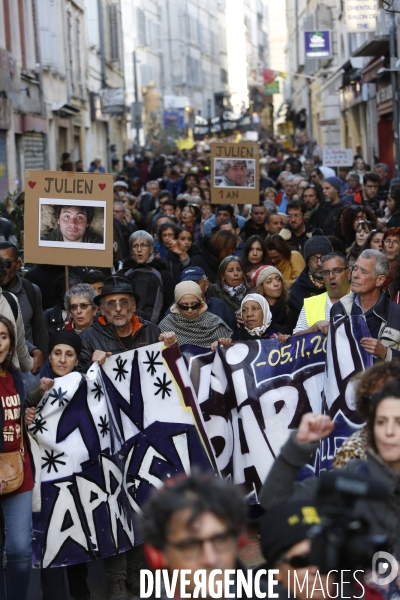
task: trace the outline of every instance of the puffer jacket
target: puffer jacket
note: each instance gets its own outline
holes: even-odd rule
[[[382,322],[380,327],[378,339],[383,345],[387,347],[387,351],[385,361],[390,361],[394,358],[400,358],[400,305],[391,301],[389,297],[385,294],[379,303],[374,313]],[[331,319],[342,316],[351,315],[355,296],[352,292],[347,295],[342,297],[340,301],[334,304],[331,310]]]
[[[356,502],[355,513],[359,516],[363,516],[371,524],[371,535],[382,534],[387,535],[392,550],[396,556],[400,557],[400,474],[387,467],[372,450],[368,448],[366,462],[356,459],[351,461],[340,471],[351,475],[362,474],[381,480],[387,484],[391,492],[385,500],[360,499]],[[300,482],[295,481],[299,469],[307,464],[311,455],[317,448],[319,443],[300,444],[296,438],[297,430],[292,432],[289,438],[282,448],[271,469],[259,495],[260,504],[265,510],[269,510],[278,505],[290,500],[315,500],[320,478],[311,477]]]
[[[90,328],[82,332],[81,337],[83,347],[79,357],[78,370],[82,373],[86,373],[92,363],[92,356],[95,350],[99,350],[112,353],[117,354],[144,346],[156,343],[161,332],[157,326],[138,317],[141,326],[132,337],[129,348],[125,348],[119,339],[113,327],[109,324],[103,325],[100,320],[93,323]]]

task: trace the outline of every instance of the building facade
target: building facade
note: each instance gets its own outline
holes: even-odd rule
[[[95,157],[101,158],[104,166],[109,169],[109,146],[116,143],[120,155],[127,145],[123,55],[120,1],[106,0],[0,0],[0,146],[0,199],[4,198],[7,192],[24,188],[24,169],[59,169],[62,154],[68,152],[74,162],[81,159],[86,171]],[[114,107],[109,103],[110,90],[120,90],[118,102]]]

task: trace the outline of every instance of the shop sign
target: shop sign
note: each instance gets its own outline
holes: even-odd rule
[[[332,58],[331,39],[331,31],[304,31],[305,47],[305,58],[311,58],[309,59],[320,58]]]

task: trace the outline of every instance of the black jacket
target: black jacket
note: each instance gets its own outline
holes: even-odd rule
[[[92,356],[95,350],[99,350],[116,354],[129,350],[156,343],[161,332],[158,326],[138,318],[143,325],[131,338],[131,343],[129,348],[124,348],[113,327],[109,325],[102,325],[99,321],[95,321],[91,327],[80,334],[83,346],[79,359],[78,370],[84,373],[89,369],[92,363]]]
[[[191,260],[184,266],[180,260],[180,256],[169,249],[162,261],[167,271],[173,282],[174,287],[181,282],[181,275],[183,270],[192,264]]]
[[[290,227],[291,226],[286,226],[280,233],[281,237],[289,244],[291,251],[299,251],[304,258],[304,248],[305,244],[312,234],[313,228],[310,224],[306,222],[305,225],[305,230],[300,236],[296,236]]]
[[[160,273],[163,285],[163,306],[160,315],[159,321],[164,317],[165,313],[174,300],[174,283],[173,279],[168,271],[166,264],[161,260],[155,259],[149,263],[139,264],[131,257],[124,260],[122,267],[122,269],[117,272],[117,275],[126,276],[126,273],[132,270],[134,271],[128,274],[128,278],[135,282],[134,270],[138,268],[142,269],[149,268],[154,268]],[[145,298],[137,290],[140,297],[140,301],[138,304],[138,308],[142,310],[146,313],[146,305],[148,302],[149,295],[147,293]]]
[[[25,278],[32,283],[38,286],[42,295],[42,304],[43,310],[51,308],[59,301],[54,289],[56,279],[61,275],[65,275],[65,266],[59,266],[37,264],[25,274]],[[88,269],[85,267],[69,267],[69,273],[77,274],[82,280]]]
[[[320,478],[316,477],[310,477],[300,482],[295,479],[301,467],[307,464],[311,455],[318,447],[319,443],[300,444],[296,438],[296,429],[290,435],[273,464],[259,495],[260,504],[266,510],[291,500],[315,501]],[[390,494],[386,499],[375,500],[360,498],[355,505],[355,514],[362,516],[371,524],[370,535],[383,534],[388,535],[392,550],[398,557],[400,549],[400,474],[385,466],[372,450],[367,450],[367,457],[365,462],[358,459],[350,460],[341,471],[351,474],[361,474],[382,480],[390,487]]]
[[[289,306],[293,307],[299,314],[303,306],[304,299],[323,293],[326,291],[324,286],[320,288],[316,287],[309,277],[309,268],[307,265],[305,268],[292,285],[290,291]]]
[[[62,317],[62,307],[60,302],[53,307],[48,309],[44,313],[44,319],[48,334],[49,338],[55,333],[60,330],[64,328],[64,321]]]
[[[204,239],[202,248],[199,253],[192,257],[191,262],[192,266],[197,266],[201,267],[204,271],[207,277],[211,283],[215,283],[217,279],[219,265],[221,261],[213,252],[210,246],[210,239]]]
[[[347,196],[342,198],[339,203],[333,205],[325,201],[318,208],[315,215],[315,227],[322,229],[325,236],[329,235],[333,235],[334,230],[338,213],[342,207],[348,204],[352,203],[352,196]]]
[[[264,240],[267,235],[267,231],[263,225],[258,229],[254,226],[254,224],[251,218],[246,221],[244,226],[242,227],[240,236],[244,243],[248,238],[254,235],[260,235]]]

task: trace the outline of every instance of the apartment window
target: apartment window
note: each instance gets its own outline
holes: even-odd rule
[[[75,91],[74,79],[73,50],[73,21],[71,11],[67,11],[67,34],[68,56],[68,67],[70,78],[71,92],[74,93]]]
[[[79,94],[82,98],[83,94],[83,90],[82,83],[83,79],[82,64],[82,56],[81,33],[81,19],[78,15],[75,20],[75,37],[76,41],[75,45],[76,65],[76,74],[77,80],[79,87]]]
[[[120,60],[119,43],[118,20],[118,8],[116,4],[108,5],[109,30],[110,34],[110,59],[112,62],[116,62]]]
[[[137,28],[138,40],[140,45],[145,46],[147,45],[146,30],[146,20],[145,15],[143,9],[139,8],[137,8],[137,13],[136,11],[137,19]]]
[[[220,71],[220,79],[222,84],[227,84],[228,82],[228,74],[226,69],[221,68]]]

